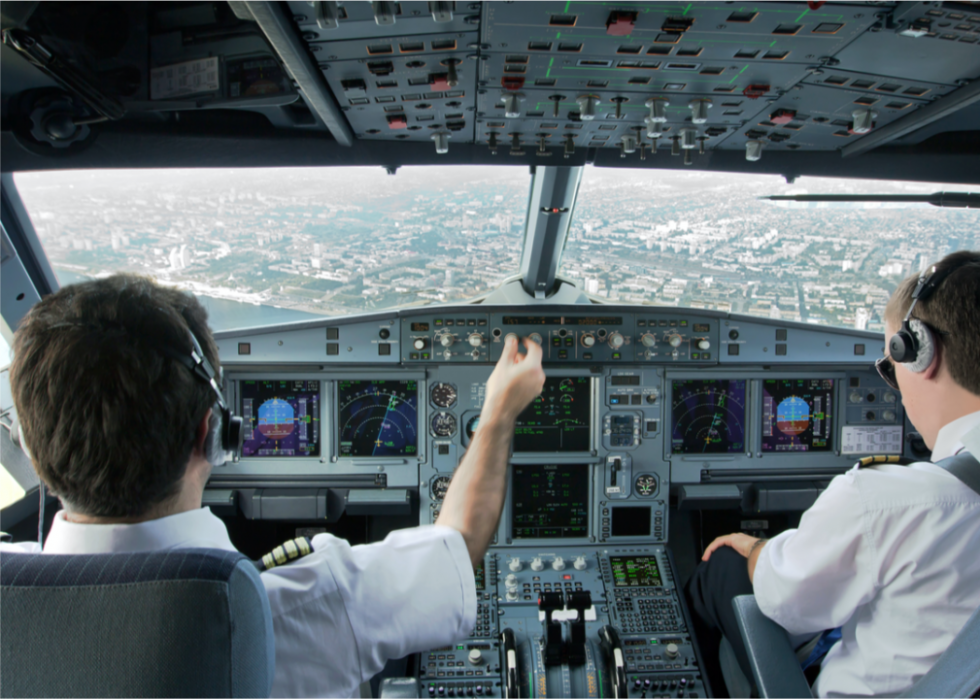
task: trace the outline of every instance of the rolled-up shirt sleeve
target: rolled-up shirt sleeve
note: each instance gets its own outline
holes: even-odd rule
[[[428,526],[392,532],[383,542],[356,546],[326,533],[312,539],[314,553],[261,574],[270,598],[276,644],[276,671],[272,696],[353,696],[359,684],[379,672],[388,660],[466,639],[475,624],[477,602],[473,567],[461,533],[448,527]]]
[[[859,606],[869,601],[875,593],[874,568],[875,551],[868,531],[864,505],[856,480],[858,471],[851,471],[835,478],[801,519],[799,527],[782,533],[768,542],[759,554],[753,580],[755,596],[761,611],[793,634],[817,632],[843,625]]]

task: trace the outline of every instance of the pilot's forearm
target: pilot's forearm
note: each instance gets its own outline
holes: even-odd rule
[[[489,416],[487,420],[481,422],[472,442],[454,475],[441,507],[438,524],[458,529],[462,534],[474,566],[482,560],[497,527],[505,498],[507,482],[507,469],[511,442],[514,432],[514,420],[505,418]]]

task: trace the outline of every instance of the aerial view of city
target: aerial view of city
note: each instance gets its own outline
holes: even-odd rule
[[[62,284],[124,270],[145,274],[192,291],[207,302],[215,328],[259,325],[321,315],[340,315],[424,304],[457,302],[483,296],[518,271],[531,177],[524,167],[414,167],[389,175],[381,168],[108,171],[21,173],[15,181],[47,254]],[[980,222],[975,211],[916,206],[779,203],[758,200],[763,195],[795,193],[929,193],[942,190],[979,191],[978,187],[802,178],[789,185],[780,177],[697,172],[614,170],[589,167],[585,171],[559,274],[598,300],[701,308],[881,331],[884,304],[900,279],[955,249],[980,247]]]

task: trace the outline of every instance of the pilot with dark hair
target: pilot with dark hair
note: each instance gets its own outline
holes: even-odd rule
[[[212,469],[207,441],[215,429],[216,390],[173,357],[191,355],[194,336],[216,372],[219,366],[217,347],[208,328],[206,311],[192,295],[155,284],[146,278],[123,274],[64,288],[40,301],[26,316],[15,336],[10,381],[23,435],[37,473],[62,504],[44,546],[43,553],[82,554],[200,548],[234,550],[224,523],[202,505],[202,495]],[[539,345],[525,340],[526,355],[519,354],[517,340],[510,338],[487,384],[479,430],[455,473],[443,503],[438,524],[393,532],[383,542],[356,546],[326,533],[313,536],[309,555],[261,573],[272,608],[276,652],[273,696],[352,696],[391,659],[466,639],[476,623],[475,566],[482,561],[504,505],[509,448],[517,416],[541,391],[545,380]],[[37,551],[36,544],[3,544],[2,551]]]
[[[957,469],[980,469],[980,347],[980,253],[963,251],[951,254],[924,273],[904,279],[890,299],[885,312],[887,353],[876,365],[885,382],[898,391],[908,416],[932,452],[933,462],[855,468],[835,478],[794,528],[766,541],[739,533],[714,539],[686,589],[703,651],[710,660],[708,671],[716,673],[720,634],[729,639],[744,674],[752,676],[732,607],[733,596],[753,593],[762,612],[799,638],[823,634],[804,663],[816,661],[825,652],[813,690],[817,696],[897,696],[929,670],[980,604],[980,493],[953,473]],[[717,691],[725,687],[714,674]]]

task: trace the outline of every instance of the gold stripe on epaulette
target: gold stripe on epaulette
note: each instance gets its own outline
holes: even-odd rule
[[[892,455],[876,455],[865,457],[859,460],[860,467],[865,467],[877,464],[886,463],[899,463],[901,458],[900,456]]]
[[[290,561],[296,560],[313,552],[310,540],[306,537],[301,537],[285,542],[281,545],[276,547],[269,553],[264,555],[261,559],[261,569],[264,571],[286,563]]]

